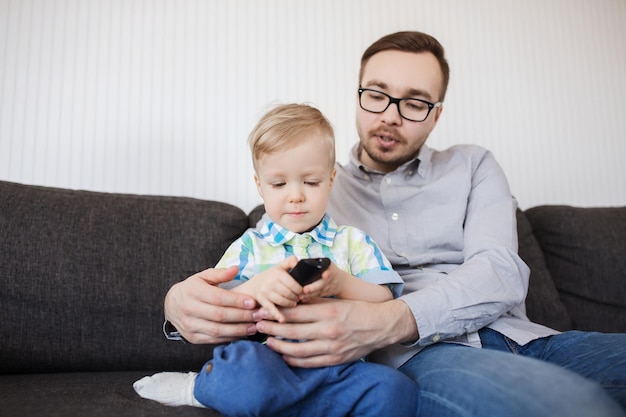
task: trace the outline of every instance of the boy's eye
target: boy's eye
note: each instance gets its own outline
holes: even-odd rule
[[[305,181],[305,185],[313,186],[317,186],[321,183],[318,181]]]
[[[284,182],[281,182],[277,183],[273,183],[270,185],[274,188],[279,188],[285,185],[285,183]]]

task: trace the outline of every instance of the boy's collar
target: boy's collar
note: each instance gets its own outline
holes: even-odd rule
[[[302,236],[309,236],[314,240],[323,245],[331,246],[337,231],[337,226],[333,219],[326,213],[322,219],[315,228],[308,232],[300,233],[292,232],[269,219],[262,225],[261,233],[271,244],[277,246],[287,244],[295,238]]]

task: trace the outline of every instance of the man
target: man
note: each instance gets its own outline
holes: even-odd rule
[[[560,333],[527,320],[524,307],[529,271],[517,254],[516,205],[502,170],[489,152],[476,146],[458,146],[439,152],[424,145],[440,116],[450,74],[442,46],[431,36],[417,32],[399,32],[379,39],[366,50],[362,58],[357,97],[357,130],[361,141],[353,150],[350,163],[339,168],[328,212],[340,223],[357,226],[370,234],[406,282],[402,298],[379,304],[325,300],[284,310],[286,324],[265,320],[268,312],[254,310],[256,302],[213,286],[233,278],[228,271],[207,270],[173,286],[165,301],[166,316],[185,338],[196,343],[218,343],[259,331],[272,335],[266,343],[292,366],[312,367],[336,364],[367,355],[374,360],[395,366],[418,382],[422,393],[422,415],[476,416],[624,415],[626,400],[626,334],[608,335],[578,332]],[[289,339],[308,340],[303,343],[290,343]]]

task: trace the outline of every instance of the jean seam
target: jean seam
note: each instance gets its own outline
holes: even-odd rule
[[[519,348],[520,348],[519,344],[509,338],[505,336],[504,337],[505,341],[510,351],[515,354],[519,354]]]

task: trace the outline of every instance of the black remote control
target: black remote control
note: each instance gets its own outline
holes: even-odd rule
[[[322,258],[301,259],[295,267],[290,270],[290,274],[302,287],[319,279],[324,271],[329,267],[331,262],[329,258],[322,257]]]

